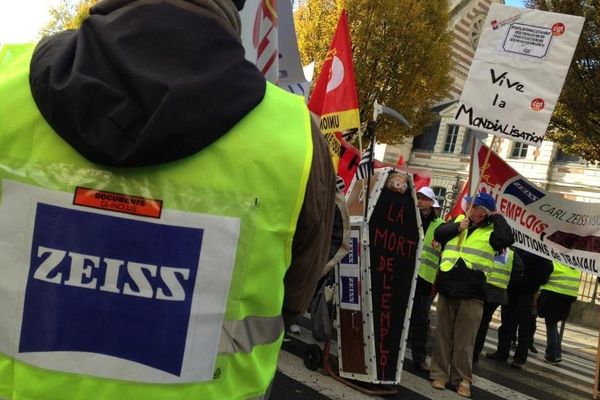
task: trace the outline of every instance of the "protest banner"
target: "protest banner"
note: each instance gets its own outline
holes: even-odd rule
[[[547,192],[530,182],[481,142],[477,140],[474,149],[470,193],[485,191],[495,197],[498,212],[504,216],[511,227],[515,238],[515,246],[548,259],[557,261],[595,275],[600,276],[600,208],[598,204],[579,202],[565,199],[559,194]],[[462,209],[467,209],[462,199]],[[486,167],[482,164],[488,159]],[[476,182],[480,182],[476,188]],[[479,176],[481,170],[483,175]]]
[[[300,59],[293,18],[292,3],[288,0],[248,0],[240,14],[242,26],[241,33],[246,59],[255,64],[269,81],[290,92],[303,96],[307,101],[310,84],[305,77]]]
[[[279,76],[278,21],[276,4],[278,0],[248,0],[240,13],[241,25],[241,33],[242,43],[244,46],[246,59],[255,64],[268,81],[278,83]]]
[[[537,147],[541,144],[564,82],[584,21],[583,17],[492,4],[485,22],[468,76],[463,89],[454,119],[456,124],[498,136],[505,137]]]
[[[308,102],[308,97],[310,85],[305,76],[299,53],[291,3],[289,0],[277,0],[278,30],[279,62],[279,77],[278,86],[290,92],[303,96]]]

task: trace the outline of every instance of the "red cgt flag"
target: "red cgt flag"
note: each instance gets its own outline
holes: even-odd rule
[[[470,181],[468,181],[463,187],[455,202],[454,206],[450,212],[445,216],[446,222],[457,217],[460,215],[465,213],[466,209],[465,199],[468,194],[468,190],[470,186]]]
[[[310,110],[321,117],[320,127],[323,133],[332,133],[359,127],[360,123],[357,91],[352,60],[351,43],[348,27],[348,23],[346,10],[342,10],[335,34],[308,104]]]

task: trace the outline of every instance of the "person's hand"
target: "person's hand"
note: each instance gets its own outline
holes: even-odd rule
[[[469,218],[465,218],[459,222],[459,228],[458,226],[459,232],[465,231],[463,230],[468,229],[470,222]]]

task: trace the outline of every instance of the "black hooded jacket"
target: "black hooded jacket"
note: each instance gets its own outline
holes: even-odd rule
[[[103,0],[91,9],[91,14],[77,30],[69,30],[43,39],[36,47],[30,64],[30,87],[34,100],[42,115],[55,132],[87,159],[100,165],[112,167],[142,167],[179,160],[201,151],[225,134],[263,100],[267,83],[258,69],[244,58],[244,50],[234,24],[219,12],[231,6],[235,16],[235,8],[224,0]],[[302,314],[306,310],[327,259],[334,209],[335,179],[327,145],[316,124],[312,121],[313,157],[304,199],[292,247],[292,262],[285,279],[284,317]],[[212,171],[198,171],[209,175]]]
[[[65,31],[44,39],[38,45],[31,60],[30,83],[33,96],[41,113],[56,132],[87,159],[103,165],[125,167],[153,165],[179,159],[196,153],[212,143],[231,128],[264,98],[265,81],[256,67],[244,58],[244,48],[228,26],[217,18],[207,9],[181,1],[138,1],[116,9],[96,7],[78,30]]]

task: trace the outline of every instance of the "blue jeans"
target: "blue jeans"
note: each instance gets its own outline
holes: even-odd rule
[[[559,338],[558,323],[560,321],[550,320],[545,318],[546,331],[547,339],[547,345],[545,353],[547,359],[556,360],[561,357],[562,353],[560,337]]]

